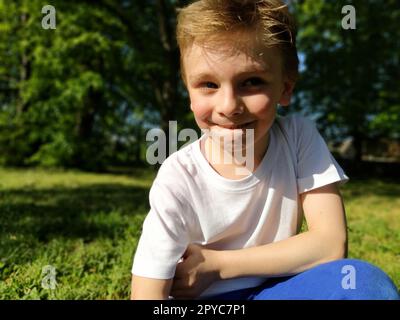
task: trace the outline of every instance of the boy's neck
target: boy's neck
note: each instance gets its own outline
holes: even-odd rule
[[[253,157],[254,161],[252,161],[241,163],[235,157],[235,153],[230,156],[232,161],[224,161],[224,150],[221,150],[221,147],[214,143],[210,137],[206,138],[205,140],[201,140],[201,144],[200,147],[203,154],[209,163],[216,172],[225,178],[233,180],[237,180],[242,179],[255,171],[262,161],[269,146],[269,135],[268,132],[266,136],[256,142],[253,149],[254,151],[254,156],[245,154],[245,150],[239,151],[244,153],[241,158],[247,159],[247,156]],[[213,157],[210,155],[214,155],[219,152],[220,157]],[[240,174],[238,174],[236,169],[241,169]],[[243,171],[247,173],[243,176]],[[245,149],[250,150],[252,149]]]

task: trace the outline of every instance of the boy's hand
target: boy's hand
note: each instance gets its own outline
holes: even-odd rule
[[[170,295],[177,299],[192,299],[197,297],[214,282],[219,279],[218,255],[218,251],[207,249],[195,244],[190,244],[186,250],[183,257],[184,260],[177,265],[176,271],[172,286]]]

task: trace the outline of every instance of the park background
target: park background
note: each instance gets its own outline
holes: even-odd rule
[[[142,223],[148,209],[148,191],[159,167],[146,163],[147,133],[151,128],[160,128],[168,133],[168,121],[177,121],[179,130],[192,127],[199,133],[190,110],[187,96],[179,74],[179,55],[174,36],[176,10],[189,2],[176,0],[54,0],[49,3],[37,0],[0,1],[0,299],[128,299],[130,290],[130,270]],[[298,44],[301,66],[301,74],[289,112],[298,112],[314,120],[335,155],[352,180],[342,188],[347,213],[349,236],[349,257],[364,259],[382,268],[400,288],[400,10],[398,0],[303,0],[288,2],[299,23]],[[342,7],[351,4],[356,10],[356,30],[342,29]],[[56,10],[56,29],[42,29],[42,7],[52,4]],[[54,267],[56,283],[49,280],[46,266]]]

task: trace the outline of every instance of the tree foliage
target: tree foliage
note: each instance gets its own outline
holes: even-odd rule
[[[196,127],[179,74],[179,56],[175,38],[176,11],[190,1],[168,0],[91,0],[51,1],[57,12],[55,30],[41,28],[43,1],[35,0],[0,1],[0,165],[17,165],[73,166],[88,169],[99,169],[111,164],[133,164],[144,160],[146,146],[145,135],[148,128],[158,126],[168,133],[168,120],[178,120],[178,129]],[[400,107],[399,26],[400,11],[397,0],[342,1],[312,0],[289,1],[299,23],[299,49],[305,59],[294,105],[299,109],[315,114],[326,134],[338,138],[351,135],[361,142],[362,138],[383,136],[400,137]],[[345,30],[341,27],[342,7],[349,4],[354,5],[357,13],[357,30]]]
[[[175,14],[176,2],[159,0],[155,1],[53,1],[52,5],[57,9],[56,30],[44,30],[41,26],[43,2],[35,0],[21,0],[16,2],[0,1],[1,20],[0,115],[0,160],[3,164],[20,165],[36,164],[52,166],[57,165],[77,166],[88,169],[101,167],[109,163],[130,163],[140,159],[144,140],[144,124],[165,126],[167,119],[178,119],[180,108],[184,108],[184,97],[179,93],[179,58],[174,38]]]
[[[298,41],[300,50],[305,57],[304,68],[298,88],[299,94],[296,101],[297,108],[306,109],[310,112],[318,115],[318,122],[327,134],[333,137],[353,136],[357,142],[360,158],[360,140],[383,136],[400,137],[400,44],[398,40],[400,36],[399,20],[400,16],[400,8],[397,0],[384,0],[364,1],[359,0],[345,1],[303,0],[295,3],[295,10],[300,28]],[[351,4],[356,10],[356,30],[342,29],[342,7]]]

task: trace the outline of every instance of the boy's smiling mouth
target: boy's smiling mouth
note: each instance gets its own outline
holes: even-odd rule
[[[241,124],[214,124],[224,129],[229,129],[233,130],[238,129],[243,129],[252,128],[253,124],[257,121],[252,121]]]

